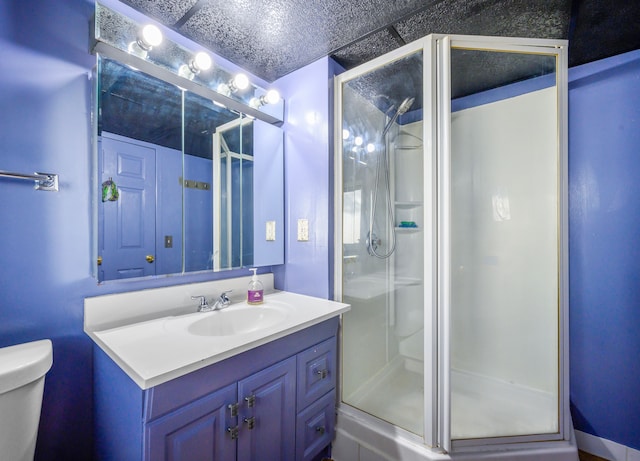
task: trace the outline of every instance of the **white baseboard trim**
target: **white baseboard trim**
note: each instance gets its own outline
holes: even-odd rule
[[[640,461],[640,451],[612,441],[604,439],[575,429],[575,435],[578,449],[606,459],[612,461]]]

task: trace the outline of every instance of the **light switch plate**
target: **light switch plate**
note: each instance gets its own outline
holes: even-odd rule
[[[276,222],[274,221],[266,221],[266,241],[275,241],[276,239]]]
[[[298,219],[298,236],[297,240],[300,241],[308,241],[309,239],[309,228],[308,219]]]

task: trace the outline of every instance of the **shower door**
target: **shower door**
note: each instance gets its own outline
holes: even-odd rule
[[[239,118],[217,128],[213,136],[213,183],[218,185],[219,194],[214,197],[213,206],[214,239],[213,244],[214,251],[213,260],[214,270],[231,269],[253,265],[253,177],[254,161],[252,149],[246,149],[246,141],[242,141],[247,127],[253,122],[249,118]]]
[[[351,304],[351,310],[342,317],[342,401],[421,438],[431,429],[431,419],[424,421],[425,406],[432,404],[425,396],[425,337],[431,345],[431,335],[425,333],[425,296],[431,285],[425,283],[425,251],[425,240],[431,236],[431,194],[424,190],[425,169],[431,169],[431,161],[425,161],[423,115],[425,111],[424,90],[424,54],[420,44],[402,48],[389,59],[373,61],[367,65],[368,72],[342,75],[346,82],[337,89],[342,110],[339,117],[338,174],[342,179],[336,198],[342,211],[337,217],[337,235],[341,236],[341,244],[336,255],[341,275],[338,284],[343,300]]]
[[[485,447],[511,449],[539,441],[568,440],[570,429],[567,372],[567,249],[566,42],[492,37],[430,35],[336,77],[335,297],[353,305],[343,317],[341,333],[341,412],[353,412],[373,425],[388,425],[389,432],[449,452],[463,452]]]
[[[454,37],[438,39],[438,82],[439,246],[441,253],[438,269],[441,355],[439,362],[441,445],[448,450],[462,451],[482,445],[510,444],[563,439],[567,415],[562,396],[567,394],[565,374],[566,336],[566,276],[565,272],[566,224],[565,196],[566,184],[565,114],[566,82],[562,69],[566,69],[564,49],[549,46],[545,41],[512,44],[506,39]]]

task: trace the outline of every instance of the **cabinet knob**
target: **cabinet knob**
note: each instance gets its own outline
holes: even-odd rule
[[[316,374],[320,376],[320,379],[324,379],[328,376],[328,372],[329,373],[327,369],[324,369],[320,370],[316,370]]]
[[[324,426],[317,426],[315,429],[317,433],[321,434],[319,435],[324,435],[326,431],[326,430]]]
[[[249,418],[244,418],[243,422],[244,421],[246,423],[249,430],[253,429],[255,426],[255,417],[251,417]]]
[[[250,407],[254,407],[256,402],[256,398],[254,394],[244,398],[245,402],[247,403],[247,407],[252,408]]]
[[[237,416],[238,414],[238,407],[239,407],[238,403],[228,404],[228,408],[230,412],[230,416],[233,417]]]
[[[145,258],[148,263],[153,263],[155,258],[154,257],[153,255],[147,255]]]
[[[227,430],[227,431],[230,435],[232,440],[236,440],[238,437],[238,432],[239,434],[238,427],[236,426],[232,427],[228,427]]]

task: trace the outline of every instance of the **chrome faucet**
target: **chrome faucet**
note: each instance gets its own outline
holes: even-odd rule
[[[198,307],[197,312],[208,312],[222,309],[227,307],[232,303],[227,293],[230,293],[234,290],[229,290],[222,292],[212,307],[209,305],[205,296],[200,295],[196,296],[191,296],[192,299],[199,299],[200,302]]]
[[[213,307],[213,310],[217,310],[222,309],[228,307],[231,303],[231,301],[229,297],[228,298],[228,293],[230,293],[234,290],[228,290],[223,292],[222,292],[216,301]]]
[[[208,312],[214,309],[209,305],[205,296],[191,296],[191,299],[199,299],[200,301],[197,311],[198,312]]]

